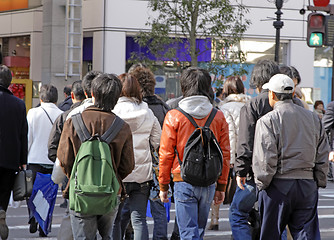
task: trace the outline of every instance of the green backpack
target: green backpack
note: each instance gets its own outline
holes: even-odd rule
[[[113,167],[109,144],[119,132],[125,122],[117,116],[107,131],[101,136],[96,135],[91,136],[83,121],[80,113],[72,116],[72,121],[75,129],[82,143],[75,159],[70,178],[69,199],[69,203],[70,209],[82,214],[93,215],[103,215],[108,213],[114,209],[117,205],[117,196],[120,186]]]

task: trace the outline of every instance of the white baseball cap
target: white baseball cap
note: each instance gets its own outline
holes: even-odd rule
[[[292,79],[288,76],[284,74],[277,74],[272,77],[271,78],[268,83],[265,83],[262,87],[263,89],[267,89],[272,91],[276,93],[293,93],[294,91],[294,83]]]

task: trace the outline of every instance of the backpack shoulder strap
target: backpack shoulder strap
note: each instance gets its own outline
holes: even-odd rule
[[[215,116],[217,112],[217,109],[215,108],[213,108],[204,126],[209,127]]]
[[[85,142],[87,140],[91,138],[91,136],[87,128],[84,123],[82,118],[81,113],[77,113],[79,114],[76,114],[71,117],[72,119],[73,125],[78,135],[81,142]]]
[[[177,110],[183,114],[183,115],[187,117],[190,122],[196,127],[194,128],[198,128],[198,126],[194,119],[190,116],[192,115],[190,115],[183,110],[179,107],[177,107],[176,110]]]
[[[106,132],[101,136],[101,139],[107,143],[110,144],[110,142],[114,139],[121,129],[124,123],[124,122],[120,117],[116,116],[113,122]]]

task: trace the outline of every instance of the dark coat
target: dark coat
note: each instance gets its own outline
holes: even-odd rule
[[[48,158],[55,163],[57,155],[57,151],[61,134],[61,133],[63,129],[64,122],[65,122],[68,115],[73,109],[81,104],[81,102],[79,102],[72,104],[72,105],[69,110],[68,110],[64,112],[60,115],[58,117],[55,121],[51,130],[48,142]]]
[[[239,131],[238,135],[237,156],[234,168],[237,175],[241,177],[247,177],[245,176],[253,177],[252,164],[252,160],[254,141],[254,137],[257,120],[269,112],[273,110],[269,103],[268,94],[268,90],[263,90],[260,94],[249,101],[241,108],[240,114]],[[304,107],[299,99],[293,98],[293,103],[299,106]]]
[[[155,95],[151,96],[147,96],[143,98],[143,101],[147,103],[149,108],[150,108],[155,116],[158,120],[160,124],[161,128],[163,125],[163,123],[165,116],[169,110],[170,109],[168,105],[162,100]]]
[[[72,101],[71,96],[68,96],[64,101],[58,104],[58,108],[62,110],[62,111],[66,111],[69,110],[72,104]]]
[[[132,134],[129,124],[125,123],[124,124],[120,131],[109,145],[111,150],[111,154],[115,172],[121,186],[122,186],[122,180],[131,173],[135,166],[134,158]],[[67,177],[70,178],[71,173],[75,158],[81,145],[81,142],[74,128],[71,117],[65,122],[58,147],[57,156],[64,171]],[[105,112],[98,108],[91,106],[82,112],[82,118],[88,130],[92,136],[96,134],[101,136],[110,126],[115,118],[115,114],[111,112]],[[67,196],[69,184],[68,184],[64,192],[64,196]]]
[[[28,128],[26,117],[26,107],[24,102],[18,98],[13,95],[9,90],[1,86],[0,87],[0,154],[0,167],[16,170],[18,170],[20,166],[27,163],[27,156],[28,142],[27,138]]]

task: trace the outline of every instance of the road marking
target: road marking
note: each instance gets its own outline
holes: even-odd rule
[[[334,194],[323,194],[325,195],[320,195],[323,197],[334,198]]]

